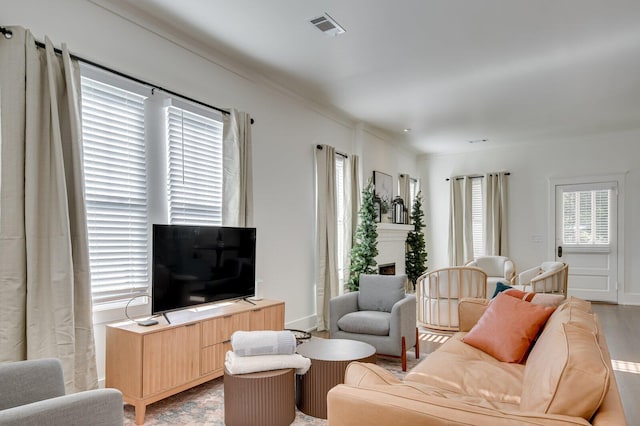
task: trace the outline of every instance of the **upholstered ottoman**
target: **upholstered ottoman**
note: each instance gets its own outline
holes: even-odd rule
[[[295,417],[295,369],[288,369],[274,370],[245,374],[231,374],[225,368],[224,382],[225,425],[230,426],[238,425],[243,426],[249,425],[266,426],[290,425]]]

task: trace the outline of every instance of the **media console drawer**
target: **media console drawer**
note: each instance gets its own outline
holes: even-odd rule
[[[187,310],[170,314],[171,325],[162,320],[159,324],[147,328],[130,321],[108,325],[106,336],[106,363],[105,386],[121,390],[125,402],[135,406],[137,424],[143,424],[147,405],[223,375],[225,351],[231,350],[230,336],[237,330],[282,330],[284,326],[284,301],[262,300],[253,305],[245,301],[225,303],[205,311]]]

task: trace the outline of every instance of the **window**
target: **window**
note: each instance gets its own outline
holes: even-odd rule
[[[133,297],[147,294],[150,282],[151,227],[153,223],[198,224],[220,225],[222,221],[222,124],[219,113],[175,99],[154,99],[147,88],[131,81],[83,67],[81,80],[82,102],[83,155],[92,293],[94,306],[97,310],[121,306]]]
[[[336,188],[337,200],[336,204],[337,224],[337,248],[338,268],[339,288],[342,289],[345,281],[345,196],[345,164],[346,158],[339,154],[335,154],[335,161]]]
[[[405,205],[405,206],[407,210],[407,214],[411,215],[412,213],[414,203],[419,191],[419,182],[418,180],[414,178],[410,178],[409,183],[409,196],[408,205]]]
[[[484,206],[483,208],[484,201],[482,187],[482,179],[478,178],[471,179],[472,187],[472,224],[473,246],[473,252],[474,258],[485,254],[484,234]]]
[[[562,201],[563,217],[562,224],[563,228],[562,237],[564,245],[590,246],[597,245],[608,245],[610,241],[609,222],[609,217],[611,189],[604,189],[602,190],[564,192],[562,195]]]
[[[166,117],[168,140],[167,148],[168,168],[168,185],[169,223],[182,224],[222,225],[222,122],[173,106],[166,108]]]
[[[144,96],[93,80],[81,77],[82,107],[83,154],[90,262],[93,299],[94,304],[103,304],[145,293],[148,285],[148,236],[147,188],[144,135]]]

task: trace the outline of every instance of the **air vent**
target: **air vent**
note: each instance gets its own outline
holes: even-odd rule
[[[326,13],[321,16],[312,19],[308,21],[317,28],[327,36],[335,36],[344,33],[345,29],[338,24],[332,17]]]

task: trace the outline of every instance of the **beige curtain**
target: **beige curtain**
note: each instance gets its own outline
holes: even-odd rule
[[[223,225],[245,227],[253,226],[253,192],[252,157],[251,118],[249,114],[232,109],[229,115],[224,115],[223,130],[223,195],[222,218]]]
[[[345,235],[344,248],[344,261],[343,282],[347,283],[349,276],[350,252],[354,242],[359,218],[358,215],[360,204],[359,161],[358,155],[350,155],[345,162],[347,166],[345,173],[346,196],[345,205],[345,216],[344,220],[345,228],[344,237]],[[340,294],[344,289],[340,288]]]
[[[508,251],[507,240],[507,176],[505,172],[487,174],[484,178],[485,220],[484,228],[485,230],[485,253],[488,255],[499,255],[506,256]]]
[[[0,362],[49,357],[59,358],[62,363],[67,393],[97,387],[85,206],[83,196],[80,96],[80,80],[78,64],[71,60],[65,45],[62,56],[56,56],[50,40],[46,38],[46,50],[37,48],[31,32],[13,26],[13,39],[0,38],[1,153],[0,202],[0,286],[2,293],[2,308],[0,312]]]
[[[410,197],[410,176],[407,174],[400,174],[398,180],[399,190],[398,194],[403,199],[404,205],[407,210],[407,213],[410,217],[412,207]]]
[[[449,233],[449,258],[450,266],[460,266],[473,258],[472,210],[472,185],[470,177],[467,176],[463,177],[454,177],[450,178],[450,210]]]
[[[335,149],[327,145],[321,145],[315,148],[316,176],[316,203],[317,254],[318,258],[316,284],[316,299],[317,327],[318,331],[326,330],[329,323],[329,302],[331,298],[337,296],[339,291],[337,252],[336,186],[335,181]]]

